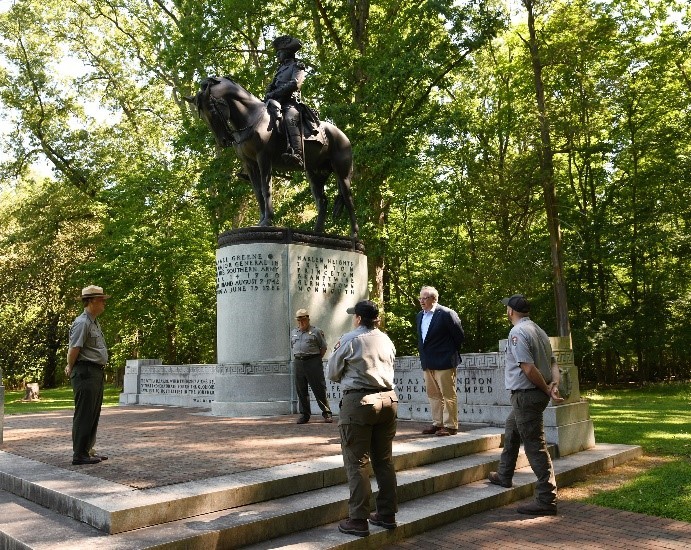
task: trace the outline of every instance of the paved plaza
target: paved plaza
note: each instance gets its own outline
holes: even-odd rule
[[[277,466],[340,454],[338,423],[326,424],[317,415],[306,425],[295,425],[296,416],[261,418],[218,418],[203,410],[169,407],[130,406],[103,409],[97,451],[110,457],[99,465],[71,466],[71,412],[67,411],[5,417],[4,442],[0,450],[58,467],[139,489],[147,489]],[[546,547],[590,549],[601,548],[682,549],[691,548],[691,524],[567,501],[559,503],[559,516],[548,518],[529,518],[515,513],[516,503],[478,514],[389,546],[393,548],[541,548]],[[400,421],[394,445],[428,437],[419,433],[427,423]],[[471,431],[475,426],[461,425],[461,431]]]

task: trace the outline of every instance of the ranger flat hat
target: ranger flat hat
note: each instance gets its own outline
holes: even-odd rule
[[[305,309],[298,309],[295,314],[296,319],[297,318],[304,317],[309,317],[309,314],[307,310]]]
[[[95,285],[90,285],[82,289],[80,299],[98,297],[102,297],[106,300],[112,296],[104,294],[103,288]]]
[[[367,300],[362,300],[353,307],[347,309],[347,314],[354,314],[358,315],[363,318],[371,320],[377,320],[379,313],[378,306],[374,302]]]
[[[507,298],[504,298],[500,301],[505,305],[518,312],[523,313],[528,313],[530,310],[530,304],[522,294],[515,294]]]
[[[272,44],[275,50],[287,50],[293,53],[297,52],[302,46],[302,43],[297,39],[287,35],[281,36],[273,40]]]

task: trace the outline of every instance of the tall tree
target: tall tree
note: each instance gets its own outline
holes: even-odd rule
[[[559,218],[559,210],[554,169],[554,163],[549,114],[545,93],[543,74],[544,65],[537,33],[535,11],[537,0],[522,0],[528,15],[528,38],[523,40],[529,52],[533,72],[540,138],[540,148],[539,152],[540,166],[540,179],[543,189],[549,235],[557,322],[557,332],[559,336],[571,337],[571,332],[569,320],[566,282],[565,278],[561,228]]]

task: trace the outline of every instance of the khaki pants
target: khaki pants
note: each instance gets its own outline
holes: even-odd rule
[[[423,370],[427,394],[430,402],[433,424],[435,426],[458,429],[458,412],[456,386],[456,368],[441,370]]]
[[[392,458],[392,441],[396,432],[398,398],[394,390],[370,394],[354,392],[344,395],[340,404],[339,421],[343,459],[350,491],[349,508],[349,518],[354,519],[368,519],[372,497],[369,466],[370,462],[379,488],[376,500],[376,509],[379,514],[389,516],[397,513],[396,476]]]

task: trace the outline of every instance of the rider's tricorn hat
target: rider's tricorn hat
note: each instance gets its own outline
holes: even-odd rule
[[[287,35],[285,36],[281,36],[273,40],[272,44],[276,51],[283,50],[287,50],[293,53],[297,52],[302,46],[302,43],[297,39]]]

